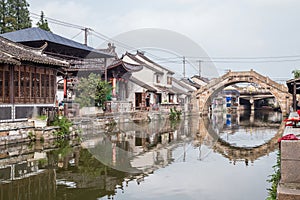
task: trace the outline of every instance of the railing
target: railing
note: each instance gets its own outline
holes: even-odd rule
[[[182,110],[182,106],[179,104],[171,103],[168,103],[164,104],[160,104],[159,107],[159,111],[165,112],[169,112],[171,108],[173,109],[175,108],[177,110]]]
[[[248,77],[251,78],[251,77],[256,79],[267,84],[268,85],[274,87],[279,90],[285,92],[287,92],[287,87],[272,80],[268,77],[266,77],[252,70],[250,71],[232,72],[230,71],[222,76],[212,81],[202,88],[201,87],[200,91],[207,90],[215,86],[220,83],[224,80],[231,78],[236,78],[240,79]],[[200,92],[196,93],[198,94],[202,93]]]
[[[125,112],[129,112],[133,110],[133,105],[131,101],[107,101],[105,104],[105,112],[121,113]]]

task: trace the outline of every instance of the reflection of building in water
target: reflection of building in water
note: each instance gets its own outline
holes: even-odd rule
[[[41,200],[39,199],[51,200],[55,198],[56,191],[55,178],[55,171],[51,169],[39,169],[39,165],[41,165],[41,161],[38,159],[45,159],[45,154],[35,153],[39,155],[32,156],[34,157],[27,161],[16,162],[19,160],[14,158],[8,159],[0,160],[0,196],[0,200],[12,200],[16,199],[29,200]]]
[[[120,124],[113,132],[106,134],[106,138],[93,144],[95,146],[89,146],[89,151],[100,161],[106,165],[115,169],[122,171],[134,173],[143,173],[147,174],[152,172],[157,169],[165,166],[172,162],[172,150],[182,144],[191,140],[193,135],[197,133],[199,129],[198,117],[184,119],[177,123],[172,123],[168,120],[158,120],[147,123],[136,124],[134,123]]]
[[[96,199],[100,198],[104,196],[113,196],[116,192],[117,186],[120,186],[119,189],[123,189],[124,178],[128,175],[124,172],[121,172],[109,167],[105,165],[95,158],[95,156],[85,149],[74,149],[68,154],[61,158],[67,162],[65,163],[72,163],[75,154],[79,153],[78,160],[78,164],[68,164],[67,167],[59,168],[56,175],[58,187],[56,192],[59,199]],[[76,190],[71,190],[71,188],[76,188]],[[109,147],[112,149],[115,147],[111,146]]]
[[[25,176],[21,179],[13,181],[1,183],[0,186],[0,200],[13,200],[17,199],[28,200],[51,200],[55,199],[56,193],[55,175],[55,171],[51,169],[47,169],[36,173]]]

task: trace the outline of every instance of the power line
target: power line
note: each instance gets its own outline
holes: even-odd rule
[[[74,24],[59,20],[48,17],[44,17],[48,20],[47,21],[55,24],[64,26],[72,28],[81,29],[87,28],[79,25]],[[35,18],[40,17],[40,15],[32,12],[29,13],[34,16],[31,17]]]
[[[253,57],[206,57],[190,56],[186,56],[187,58],[196,59],[208,59],[221,60],[225,59],[226,60],[254,60],[252,59],[258,60],[265,59],[263,60],[268,59],[273,59],[290,58],[299,58],[300,56],[300,55],[282,55],[280,56],[265,56],[257,57],[259,56]]]
[[[300,58],[296,59],[283,59],[265,60],[253,60],[249,61],[245,60],[211,60],[201,60],[202,63],[242,63],[273,63],[290,62],[299,62],[300,60]],[[165,60],[159,62],[161,63],[181,63],[181,59],[178,58],[178,60]],[[191,62],[199,62],[199,60],[189,59],[185,59]]]
[[[274,63],[289,62],[296,62],[300,61],[300,57],[299,59],[294,59],[286,60],[288,59],[280,60],[265,60],[249,61],[232,61],[228,60],[226,61],[227,60],[221,61],[216,60],[206,61],[202,61],[205,62],[222,63]]]
[[[277,56],[245,57],[214,57],[192,56],[185,56],[186,60],[194,61],[196,62],[200,60],[203,62],[226,63],[257,63],[280,62],[291,62],[300,61],[300,55],[284,55],[282,56]],[[138,49],[129,45],[111,38],[101,33],[85,27],[80,25],[78,25],[63,21],[48,17],[44,17],[49,21],[47,22],[63,26],[77,29],[84,30],[88,29],[88,30],[93,32],[95,34],[91,34],[105,41],[110,41],[115,43],[127,50],[129,50]],[[166,58],[163,58],[147,52],[148,54],[153,56],[154,57],[158,60],[163,60],[168,63],[169,62],[174,63],[181,62],[182,57],[178,56]],[[32,12],[29,13],[32,15],[32,18],[39,19],[40,15]],[[299,58],[297,59],[282,59],[284,58]],[[239,61],[241,60],[256,60],[254,61]],[[77,37],[77,34],[76,36],[73,37]],[[271,60],[268,59],[273,59]]]
[[[200,59],[202,63],[241,63],[271,63],[294,62],[300,62],[300,55],[289,55],[273,56],[239,57],[219,57],[197,56],[185,56],[185,62],[190,64],[191,67],[200,74],[199,70],[201,69],[195,67],[193,63],[198,63]],[[107,42],[112,42],[128,51],[137,50],[141,50],[138,48],[136,48],[129,45],[120,41],[113,39],[101,33],[91,29],[83,26],[70,23],[52,18],[48,17],[45,17],[49,23],[51,23],[69,28],[80,29],[80,32],[71,38],[73,39],[82,33],[82,31],[85,31],[85,41],[87,41],[86,36],[87,38],[87,33]],[[146,51],[145,52],[149,55],[156,60],[156,62],[160,64],[169,63],[178,64],[182,63],[182,56],[166,57],[161,57]],[[30,12],[32,18],[36,19],[40,19],[40,15],[35,13]]]
[[[82,29],[81,31],[72,37],[71,39],[73,39],[80,35],[83,31]]]

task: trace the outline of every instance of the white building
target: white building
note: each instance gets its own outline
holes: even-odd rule
[[[133,100],[135,108],[146,107],[150,105],[155,109],[158,106],[164,104],[170,104],[179,105],[178,97],[173,85],[173,76],[174,72],[156,63],[148,58],[141,52],[138,52],[135,54],[126,53],[122,59],[125,62],[133,64],[139,64],[143,66],[143,69],[137,72],[132,73],[131,82],[128,87],[132,92],[129,96],[128,100]]]

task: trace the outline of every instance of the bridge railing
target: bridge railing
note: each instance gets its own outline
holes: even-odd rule
[[[262,75],[254,71],[250,71],[255,74],[255,76],[259,77],[259,79],[264,80],[267,84],[277,88],[278,89],[282,91],[287,92],[287,87],[282,84],[278,83],[274,81],[268,77]]]
[[[262,75],[258,73],[253,70],[249,71],[245,71],[235,72],[230,71],[222,76],[213,80],[206,85],[199,89],[202,90],[207,90],[213,87],[224,80],[229,78],[232,77],[236,77],[240,76],[241,77],[253,77],[263,82],[272,87],[274,87],[281,91],[286,92],[287,92],[287,87],[282,84],[276,82],[272,80],[268,77]],[[196,93],[199,94],[199,93],[200,92]]]

